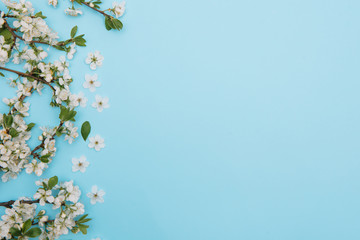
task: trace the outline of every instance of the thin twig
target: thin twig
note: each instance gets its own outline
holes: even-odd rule
[[[112,18],[114,17],[108,14],[103,11],[89,5],[91,4],[88,2],[83,2],[81,3],[92,9],[98,12],[107,17]]]
[[[22,37],[16,34],[16,29],[9,26],[9,25],[5,20],[4,25],[10,32],[14,38],[14,43],[17,38],[25,42],[31,43],[35,43],[44,44],[51,46],[62,46],[66,45],[65,42],[58,43],[53,45],[48,42],[41,41],[39,40],[35,40],[27,41]]]
[[[1,201],[0,206],[8,208],[12,208],[10,207],[16,202],[13,200],[11,200],[6,202],[2,202]],[[27,204],[39,203],[39,200],[24,200],[20,201],[20,203]]]
[[[39,155],[35,153],[35,152],[41,148],[45,147],[44,146],[45,138],[41,143],[32,150],[30,154],[31,155],[34,157],[38,157]],[[64,122],[62,121],[60,121],[59,126],[58,124],[57,130],[63,126]],[[55,138],[56,134],[56,132],[52,135],[51,140]]]
[[[39,81],[47,85],[55,92],[55,89],[50,83],[43,79],[26,73],[20,72],[12,69],[1,67],[0,68],[0,69],[11,72],[15,73],[20,76],[34,79]]]

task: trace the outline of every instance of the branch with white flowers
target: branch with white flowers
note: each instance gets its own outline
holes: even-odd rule
[[[41,11],[36,13],[30,2],[23,1],[19,3],[7,0],[2,0],[7,8],[7,15],[3,9],[0,10],[0,76],[5,77],[8,73],[18,75],[15,79],[9,77],[10,85],[17,88],[17,95],[13,98],[4,98],[3,100],[9,107],[8,113],[0,114],[0,169],[3,173],[1,177],[4,182],[16,177],[24,168],[27,173],[34,173],[39,177],[50,163],[55,155],[55,138],[65,135],[65,139],[71,143],[78,137],[77,128],[74,124],[76,113],[75,109],[80,101],[77,95],[70,92],[70,85],[73,80],[68,69],[69,65],[64,56],[52,62],[45,61],[49,53],[36,44],[46,44],[66,52],[69,59],[73,58],[76,46],[85,46],[84,34],[76,36],[77,32],[76,26],[71,29],[70,39],[63,41],[57,41],[58,35],[47,24]],[[50,87],[53,93],[50,105],[59,109],[59,125],[54,127],[41,127],[43,133],[38,138],[41,142],[32,150],[27,143],[31,136],[31,129],[36,125],[32,123],[25,123],[25,117],[29,116],[30,103],[26,102],[26,98],[31,96],[36,92],[41,93],[44,85]],[[13,64],[22,65],[25,71],[21,71],[17,68],[11,68],[5,67],[10,60]]]
[[[101,7],[102,1],[100,0],[92,0],[88,1],[82,0],[69,0],[71,4],[71,7],[68,7],[65,11],[66,14],[72,16],[77,16],[83,14],[83,13],[80,8],[76,8],[75,6],[77,5],[81,6],[83,5],[92,10],[104,16],[105,20],[105,26],[107,30],[113,30],[111,29],[120,30],[123,28],[123,23],[117,18],[119,18],[124,14],[125,10],[125,1],[118,3],[120,2],[113,2],[112,6],[111,8],[103,9],[102,11]],[[58,5],[58,0],[48,0],[49,5],[51,5],[55,7]]]
[[[58,183],[58,179],[56,176],[48,179],[37,181],[38,189],[32,198],[22,198],[0,203],[0,207],[6,207],[5,214],[0,222],[0,239],[25,239],[38,237],[40,239],[56,239],[62,235],[68,234],[69,232],[76,233],[81,232],[85,235],[89,226],[85,224],[91,220],[85,212],[84,204],[79,201],[81,194],[79,187],[74,185],[72,181]],[[38,209],[46,205],[51,205],[52,209],[59,212],[52,220],[51,216],[46,214],[46,209]]]
[[[42,12],[36,12],[30,1],[22,0],[18,1],[6,0],[1,0],[6,8],[0,5],[0,78],[7,81],[11,87],[16,88],[16,96],[2,99],[9,108],[5,113],[0,114],[0,176],[2,181],[6,182],[17,177],[22,172],[41,176],[50,165],[55,156],[57,150],[56,143],[62,136],[70,144],[79,137],[78,128],[75,124],[78,106],[85,107],[87,100],[82,93],[75,94],[70,91],[70,85],[74,80],[70,73],[69,67],[78,46],[86,46],[86,41],[83,34],[77,34],[79,28],[75,25],[70,32],[70,38],[60,41],[58,34],[49,27]],[[90,221],[85,213],[83,204],[79,202],[81,192],[78,186],[74,186],[72,181],[58,183],[58,177],[37,181],[38,189],[32,198],[21,198],[0,203],[0,207],[5,207],[5,214],[1,216],[0,227],[0,240],[37,238],[45,240],[53,240],[69,232],[86,234],[89,226],[83,223]],[[27,122],[30,108],[28,98],[36,94],[41,94],[45,88],[51,91],[49,105],[58,110],[58,124],[54,126],[40,126],[42,133],[37,138],[39,142],[33,148],[29,143],[35,123]],[[122,23],[118,19],[124,12],[124,3],[119,4],[114,3],[112,8],[101,10],[99,6],[101,1],[70,0],[74,10],[74,3],[83,5],[100,13],[105,17],[105,24],[107,29],[122,29]],[[85,61],[93,71],[101,66],[104,58],[99,51],[90,52]],[[104,201],[105,191],[93,186],[91,192],[87,194],[91,204]],[[88,88],[92,92],[101,85],[96,74],[85,76],[84,88]],[[89,138],[89,148],[99,151],[105,147],[104,139],[96,135]],[[97,95],[92,106],[100,112],[109,107],[108,98]],[[80,159],[73,158],[73,171],[79,171],[84,172],[89,163],[83,155]],[[91,130],[91,124],[86,120],[81,127],[81,136],[86,142]],[[60,212],[54,217],[46,214],[45,209],[38,209],[45,205],[51,206]],[[56,60],[49,60],[48,56],[57,50],[63,51],[65,55]],[[48,0],[53,5],[57,5],[57,0]],[[43,45],[50,46],[43,50]]]

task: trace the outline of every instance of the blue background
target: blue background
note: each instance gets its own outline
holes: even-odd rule
[[[105,203],[92,206],[87,198],[83,197],[88,211],[94,219],[88,236],[67,236],[62,239],[79,239],[100,237],[105,240],[114,239],[139,240],[231,240],[277,240],[360,239],[360,155],[359,148],[360,126],[359,94],[360,18],[360,2],[356,0],[223,0],[172,1],[167,0],[127,1],[127,11],[123,18],[124,30],[120,32],[108,32],[104,29],[102,17],[83,8],[84,16],[75,19],[62,14],[67,2],[61,1],[57,10],[47,6],[46,1],[36,1],[35,7],[42,10],[55,30],[64,38],[68,37],[71,27],[77,24],[88,40],[88,47],[80,49],[72,62],[72,74],[76,79],[72,90],[85,92],[91,104],[96,94],[110,97],[110,108],[101,113],[90,107],[80,110],[78,121],[91,120],[94,134],[99,134],[105,138],[106,148],[100,152],[90,151],[81,139],[71,146],[59,140],[57,157],[44,176],[49,177],[55,174],[64,180],[75,179],[85,194],[94,183],[106,191]],[[87,52],[99,49],[105,58],[104,66],[97,70],[102,86],[94,94],[81,87],[86,73],[93,73],[84,62]],[[7,184],[0,183],[0,200],[33,194],[35,177],[23,173],[18,179]],[[47,108],[49,91],[43,97],[35,96],[31,98],[33,119],[44,124],[56,124],[57,112]],[[91,163],[85,174],[71,172],[71,158],[85,154]],[[12,96],[14,92],[6,88],[3,80],[0,85],[1,95]],[[104,6],[110,6],[112,1],[105,1]]]

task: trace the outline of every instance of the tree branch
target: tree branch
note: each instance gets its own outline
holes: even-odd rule
[[[31,43],[35,43],[44,44],[51,46],[64,46],[65,44],[65,42],[63,42],[56,44],[51,44],[48,42],[46,42],[38,40],[27,41],[22,37],[16,34],[16,29],[9,26],[9,25],[6,20],[4,23],[4,25],[10,32],[14,38],[14,43],[17,38],[25,42]]]
[[[16,202],[13,200],[11,200],[6,202],[2,202],[1,201],[0,206],[8,208],[12,208],[10,207]],[[39,203],[39,200],[22,200],[24,201],[20,201],[20,203],[31,204],[35,203]]]
[[[54,88],[50,83],[43,79],[26,73],[21,72],[11,69],[3,67],[0,67],[0,69],[7,71],[12,72],[20,76],[34,79],[39,81],[47,85],[55,92],[55,89]]]
[[[38,157],[38,154],[34,153],[38,150],[43,147],[44,147],[44,144],[45,138],[41,143],[32,150],[30,154],[31,155],[34,157]],[[61,121],[60,122],[57,128],[58,129],[62,127],[64,123],[65,122]],[[56,135],[56,131],[52,136],[51,139],[54,139]]]
[[[110,18],[114,18],[114,17],[106,13],[105,12],[94,7],[92,7],[90,6],[90,2],[85,2],[81,3],[92,9],[100,13],[105,16]]]

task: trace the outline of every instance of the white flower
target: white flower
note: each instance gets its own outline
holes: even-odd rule
[[[36,199],[40,199],[39,204],[42,206],[44,206],[46,202],[53,203],[54,201],[54,197],[52,195],[52,191],[50,190],[45,191],[44,189],[38,189],[38,190],[33,197],[36,201]]]
[[[73,56],[76,52],[76,50],[75,46],[76,48],[76,43],[72,43],[74,44],[70,45],[70,49],[68,53],[67,54],[67,58],[69,59],[73,59]]]
[[[89,88],[90,91],[93,92],[96,90],[96,87],[100,87],[101,86],[101,82],[97,81],[98,77],[98,75],[96,74],[92,75],[92,76],[88,74],[86,74],[85,77],[85,82],[83,83],[83,87],[85,88]]]
[[[103,148],[105,147],[104,139],[99,136],[101,135],[97,135],[94,137],[90,137],[89,140],[90,143],[88,145],[89,148],[93,148],[97,151],[99,151]]]
[[[92,185],[92,189],[91,193],[86,194],[88,195],[86,196],[90,198],[90,200],[91,204],[95,204],[97,202],[103,203],[104,201],[103,197],[105,194],[106,193],[102,190],[98,190],[98,188],[95,184],[93,187]]]
[[[80,9],[68,8],[65,10],[65,14],[72,16],[76,16],[80,14],[81,16],[82,12]]]
[[[87,167],[89,166],[89,162],[87,161],[85,156],[81,156],[79,159],[75,158],[72,158],[72,164],[73,162],[72,171],[75,172],[79,171],[83,173],[85,172]]]
[[[104,58],[100,53],[99,51],[95,51],[94,53],[90,52],[89,54],[88,52],[88,56],[85,61],[87,63],[85,64],[90,64],[90,68],[93,70],[96,70],[97,66],[101,66],[104,59]]]
[[[28,112],[30,104],[31,103],[16,102],[14,106],[19,112],[20,113],[24,115],[25,116],[29,116]]]
[[[52,7],[56,7],[58,3],[58,0],[48,0],[48,4],[54,6]]]
[[[82,107],[86,107],[86,105],[88,100],[85,96],[83,92],[79,92],[78,94],[74,94],[70,96],[70,106],[74,108],[75,107],[79,106],[80,105]]]
[[[122,3],[113,2],[112,6],[114,7],[111,10],[115,15],[117,18],[122,16],[124,14],[125,10],[125,1],[121,2]]]
[[[37,162],[36,160],[32,160],[31,163],[25,165],[26,169],[26,173],[31,174],[33,171],[37,176],[41,176],[45,167],[46,167],[46,164],[42,162]]]
[[[66,132],[65,137],[65,141],[67,140],[69,144],[72,144],[75,138],[76,138],[80,135],[77,132],[78,128],[73,126],[75,125],[72,122],[68,121],[66,123],[65,121],[65,126]]]
[[[106,97],[104,97],[104,98],[98,95],[96,95],[95,100],[96,100],[93,104],[92,102],[92,107],[96,108],[98,112],[102,112],[104,108],[109,108],[109,103],[108,105],[109,99]]]

